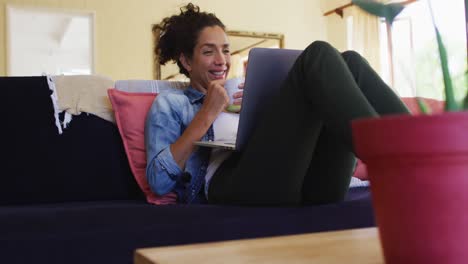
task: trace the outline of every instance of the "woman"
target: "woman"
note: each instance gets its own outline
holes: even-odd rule
[[[379,77],[359,54],[350,51],[341,54],[326,42],[314,42],[299,56],[282,86],[278,97],[273,100],[255,129],[245,149],[239,153],[235,152],[211,153],[211,149],[193,146],[193,141],[212,140],[217,132],[213,124],[228,106],[229,100],[224,85],[230,66],[229,44],[224,25],[215,15],[199,11],[197,6],[190,4],[181,9],[181,14],[165,18],[159,26],[160,38],[156,51],[162,64],[170,60],[176,61],[182,73],[191,79],[189,89],[159,95],[153,104],[148,115],[145,132],[148,164],[147,169],[148,182],[154,192],[161,195],[171,192],[177,192],[179,203],[201,203],[206,201],[214,203],[252,205],[292,205],[330,203],[343,200],[348,188],[355,160],[351,138],[351,124],[352,119],[396,113],[408,113],[406,107],[392,91]],[[242,91],[235,95],[237,105],[242,101]],[[275,142],[275,147],[271,149],[271,142]]]

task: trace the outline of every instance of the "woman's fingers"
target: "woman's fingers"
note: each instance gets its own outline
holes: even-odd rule
[[[243,91],[238,91],[240,92],[235,92],[233,95],[233,99],[237,99],[242,98],[243,94]]]

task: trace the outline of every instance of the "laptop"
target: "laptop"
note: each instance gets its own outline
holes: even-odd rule
[[[280,88],[297,58],[301,54],[302,50],[281,49],[269,48],[252,48],[249,53],[247,70],[245,78],[244,88],[237,133],[235,141],[197,141],[193,143],[196,145],[206,147],[221,148],[231,150],[241,151],[248,141],[262,113],[261,109],[264,109],[270,100],[279,93]]]

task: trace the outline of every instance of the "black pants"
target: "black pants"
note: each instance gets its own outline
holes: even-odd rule
[[[381,115],[399,113],[408,113],[407,109],[397,96],[381,79],[378,75],[358,53],[351,51],[340,53],[326,42],[314,42],[299,56],[280,90],[280,96],[274,99],[256,127],[245,149],[239,153],[235,153],[223,163],[212,178],[209,189],[209,200],[213,203],[253,205],[292,205],[330,203],[343,200],[348,188],[355,162],[352,141],[351,121],[358,118],[377,117]]]

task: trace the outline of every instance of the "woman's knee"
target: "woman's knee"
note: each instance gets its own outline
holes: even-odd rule
[[[330,44],[324,41],[314,41],[303,51],[299,59],[298,59],[301,63],[301,65],[307,68],[310,68],[310,64],[316,65],[320,64],[323,60],[327,60],[330,58],[339,57],[339,52]]]
[[[327,42],[323,41],[313,41],[304,51],[304,52],[309,53],[314,53],[326,51],[331,50],[335,50],[335,49],[332,45]]]
[[[363,62],[363,61],[367,63],[363,57],[357,52],[353,50],[349,50],[342,53],[343,60],[344,59],[348,64],[351,63],[359,63]]]

